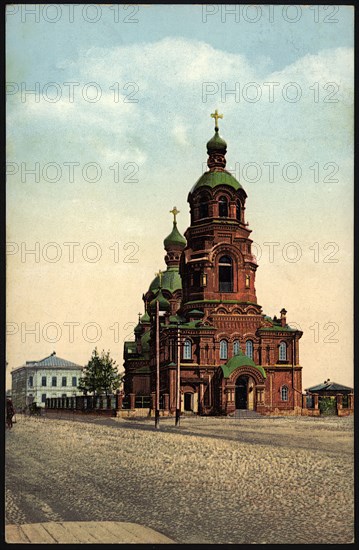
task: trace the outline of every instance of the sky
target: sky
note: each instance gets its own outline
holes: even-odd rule
[[[350,387],[353,383],[353,10],[351,6],[135,5],[8,5],[6,27],[7,95],[7,384],[12,370],[28,360],[41,359],[56,351],[58,356],[85,365],[95,346],[109,351],[123,370],[123,341],[129,338],[143,308],[142,298],[157,271],[165,268],[163,240],[171,231],[173,205],[179,209],[178,226],[182,234],[189,225],[188,191],[206,169],[206,142],[214,135],[211,114],[217,108],[224,116],[219,125],[221,136],[228,142],[227,166],[247,192],[246,214],[259,267],[256,276],[257,299],[265,314],[278,316],[281,308],[286,307],[288,323],[304,332],[299,346],[304,389],[329,378]]]

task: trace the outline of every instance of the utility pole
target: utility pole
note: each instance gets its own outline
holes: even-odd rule
[[[159,339],[159,331],[160,333],[159,327],[160,323],[159,322],[159,302],[157,299],[156,304],[156,399],[155,422],[155,427],[159,430],[159,425],[160,393],[160,360]]]
[[[295,364],[296,360],[295,355],[295,344],[296,344],[295,340],[295,336],[293,336],[292,347],[292,383],[293,403],[293,411],[295,408],[295,389],[294,384],[295,368]]]
[[[175,426],[179,426],[180,424],[180,410],[181,406],[180,391],[180,367],[181,353],[180,330],[180,325],[178,322],[177,331],[177,360],[176,393],[176,413]]]

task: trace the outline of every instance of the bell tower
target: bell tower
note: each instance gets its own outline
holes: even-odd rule
[[[215,135],[207,142],[208,170],[197,181],[188,195],[188,201],[190,205],[191,224],[185,233],[187,244],[181,256],[180,270],[183,288],[182,312],[185,312],[195,308],[206,309],[220,303],[250,303],[258,314],[262,310],[257,304],[255,285],[255,276],[257,264],[251,250],[250,230],[245,220],[245,203],[247,195],[240,183],[225,169],[226,161],[227,143],[219,136],[218,119],[224,117],[216,112],[210,115],[215,121]]]

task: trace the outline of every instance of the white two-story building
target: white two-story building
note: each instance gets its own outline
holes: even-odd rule
[[[11,372],[12,380],[12,398],[15,408],[22,409],[31,403],[35,403],[39,406],[45,407],[46,398],[57,397],[71,397],[77,395],[84,395],[78,390],[77,386],[82,373],[83,367],[70,361],[57,357],[54,351],[49,357],[36,361],[28,361],[23,365],[15,369]]]

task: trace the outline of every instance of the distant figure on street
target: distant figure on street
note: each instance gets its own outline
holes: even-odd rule
[[[7,397],[6,402],[6,420],[7,426],[10,430],[12,428],[13,424],[13,417],[15,413],[14,407],[11,399]]]

